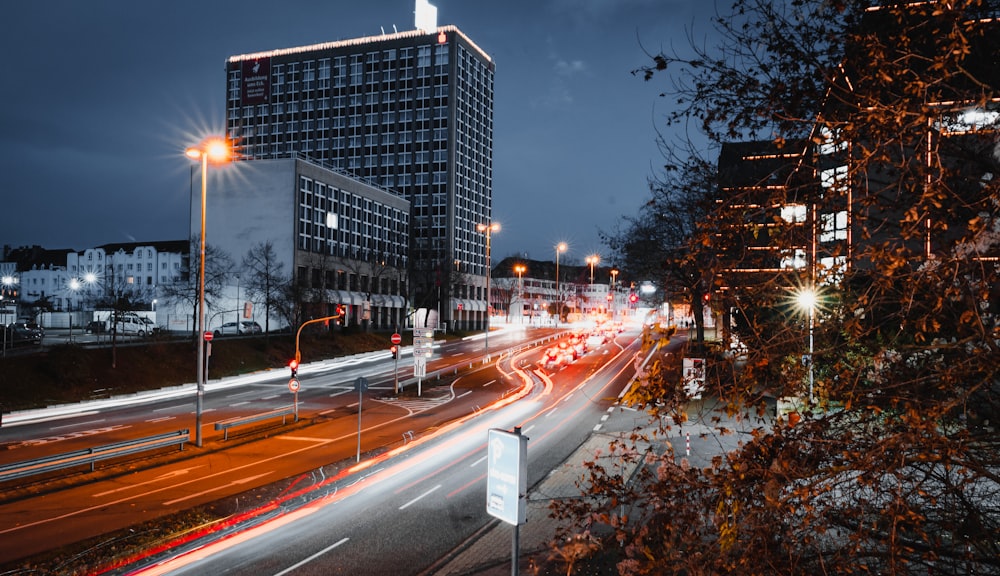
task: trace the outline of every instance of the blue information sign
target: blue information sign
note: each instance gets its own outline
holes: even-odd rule
[[[489,429],[488,436],[487,513],[515,526],[526,523],[527,455],[527,445],[528,437],[521,435],[519,428],[513,432],[497,429]]]

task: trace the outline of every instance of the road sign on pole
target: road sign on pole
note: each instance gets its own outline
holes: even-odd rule
[[[526,517],[527,461],[527,444],[528,438],[520,433],[520,427],[515,427],[514,432],[498,429],[489,429],[488,434],[487,513],[515,526],[525,523]]]
[[[392,334],[391,339],[392,344],[393,344],[397,345],[401,343],[401,336],[399,333],[396,333]]]

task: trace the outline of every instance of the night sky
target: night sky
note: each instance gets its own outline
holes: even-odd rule
[[[182,151],[207,135],[224,133],[225,59],[231,55],[345,39],[413,29],[414,0],[285,0],[280,2],[252,0],[39,0],[4,3],[4,32],[0,37],[5,62],[0,81],[0,198],[0,245],[80,249],[113,242],[178,240],[188,237],[190,163]],[[581,264],[590,253],[607,254],[597,232],[614,230],[623,216],[632,216],[649,196],[648,182],[663,162],[654,140],[670,102],[658,96],[666,87],[664,77],[648,83],[630,72],[649,61],[645,53],[686,46],[691,28],[699,38],[709,32],[714,2],[650,0],[431,0],[438,9],[438,25],[456,25],[495,60],[494,220],[503,226],[493,237],[493,258],[520,255],[539,260],[552,259],[557,242],[569,243],[562,262]]]

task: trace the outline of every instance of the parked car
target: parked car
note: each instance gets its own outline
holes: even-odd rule
[[[86,333],[91,334],[99,334],[103,333],[107,331],[107,322],[102,320],[93,320],[86,325],[85,329]]]
[[[19,321],[10,324],[5,327],[5,337],[8,345],[15,345],[19,343],[24,343],[41,344],[44,334],[43,329],[37,324],[33,322],[23,321]]]
[[[256,321],[243,320],[239,322],[227,322],[216,328],[213,332],[215,336],[219,337],[229,335],[258,334],[262,332],[261,326]]]

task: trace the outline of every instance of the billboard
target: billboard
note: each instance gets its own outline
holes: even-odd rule
[[[242,83],[241,88],[241,104],[245,106],[269,103],[270,93],[270,57],[264,57],[255,59],[242,61],[241,70]]]

